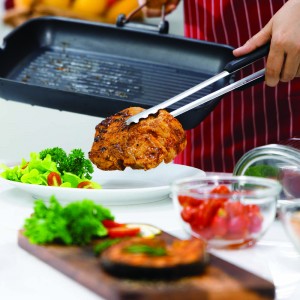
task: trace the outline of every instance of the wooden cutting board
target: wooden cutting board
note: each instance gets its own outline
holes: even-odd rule
[[[212,255],[210,255],[210,264],[208,265],[204,274],[173,281],[139,281],[124,279],[120,279],[109,275],[101,269],[98,258],[94,255],[92,247],[62,246],[58,245],[40,246],[31,244],[26,237],[25,238],[20,230],[18,238],[18,242],[19,246],[38,258],[55,268],[97,294],[107,299],[117,300],[121,299],[132,300],[166,300],[181,300],[206,299],[215,300],[220,299],[224,300],[243,299],[252,300],[271,299],[275,299],[275,288],[273,284],[249,272]],[[173,237],[163,232],[163,237],[167,240],[173,239]]]

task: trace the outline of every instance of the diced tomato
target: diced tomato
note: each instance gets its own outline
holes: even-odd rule
[[[227,223],[227,218],[223,217],[220,217],[216,215],[216,217],[215,215],[212,221],[211,228],[211,229],[215,237],[223,237],[226,235],[227,231],[228,224]]]
[[[181,216],[182,218],[185,222],[192,223],[198,210],[197,209],[196,207],[188,206],[184,206],[181,212]]]
[[[250,205],[245,205],[237,201],[229,201],[229,199],[226,195],[231,194],[229,195],[235,194],[239,195],[238,191],[231,192],[225,185],[221,185],[211,190],[211,193],[216,193],[221,195],[221,197],[202,200],[188,196],[180,196],[179,201],[182,206],[181,216],[184,221],[190,224],[191,228],[195,234],[197,234],[205,239],[219,238],[226,239],[248,239],[250,234],[259,232],[261,230],[263,222],[263,216],[260,211],[260,206],[252,204]]]
[[[125,224],[114,222],[116,221],[112,220],[106,219],[108,220],[103,220],[102,223],[106,228],[111,228],[125,226]]]
[[[180,195],[179,197],[178,195],[178,199],[181,206],[185,206],[188,205],[193,206],[197,206],[201,205],[204,201],[204,200],[194,198],[194,197],[184,195]]]
[[[226,235],[228,228],[228,222],[227,213],[224,208],[219,208],[215,216],[213,217],[211,225],[212,232],[213,232],[215,236],[220,237],[222,237]]]
[[[204,228],[205,216],[205,204],[202,204],[196,208],[194,213],[193,218],[190,223],[195,227]]]
[[[228,222],[228,233],[227,237],[233,239],[241,239],[247,237],[248,233],[248,228],[249,220],[247,216],[243,215],[239,215],[237,216],[231,217]]]
[[[139,227],[133,228],[129,228],[125,226],[118,226],[120,227],[116,227],[108,228],[108,235],[110,238],[114,238],[131,237],[136,236],[140,233],[140,229]]]
[[[188,197],[184,195],[179,195],[178,198],[178,200],[181,206],[189,205],[188,204]]]
[[[211,190],[211,193],[224,194],[230,194],[231,192],[227,186],[224,185],[220,185],[216,187]]]
[[[191,225],[192,230],[197,234],[203,238],[207,240],[212,239],[214,235],[210,227],[202,228],[201,228],[198,226]]]
[[[263,216],[258,212],[259,213],[254,213],[250,212],[249,214],[248,212],[249,222],[249,229],[250,233],[256,233],[260,232],[260,231],[262,227],[263,220]]]
[[[62,182],[60,175],[56,172],[50,172],[47,178],[47,182],[49,186],[59,186],[63,183]]]
[[[224,206],[229,216],[232,217],[244,215],[247,213],[246,207],[241,203],[239,202],[226,202]]]
[[[260,209],[258,205],[252,204],[248,205],[245,206],[248,212],[251,213],[249,212],[256,213],[260,213]]]
[[[84,181],[80,182],[77,186],[77,188],[92,189],[94,188],[92,182],[88,181]]]
[[[204,222],[204,226],[208,226],[212,221],[213,218],[219,209],[224,207],[224,200],[222,199],[211,199],[206,202],[206,206],[204,209],[205,215]]]

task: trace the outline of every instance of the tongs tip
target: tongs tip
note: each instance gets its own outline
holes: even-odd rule
[[[156,114],[158,111],[160,109],[156,107],[158,106],[154,106],[154,107],[147,109],[139,113],[128,118],[125,122],[127,126],[128,126],[133,123],[139,123],[140,120],[145,119],[149,116],[152,115]]]

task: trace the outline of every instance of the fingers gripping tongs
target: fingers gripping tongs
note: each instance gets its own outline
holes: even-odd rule
[[[151,114],[155,114],[158,110],[166,108],[171,105],[191,95],[200,90],[225,77],[231,75],[257,60],[267,56],[269,49],[269,43],[259,48],[249,54],[233,60],[228,63],[227,64],[222,72],[195,86],[175,96],[170,99],[163,102],[127,119],[126,124],[128,125],[132,123],[138,123],[140,119],[146,118]],[[251,86],[263,80],[265,73],[265,69],[262,69],[248,76],[230,84],[222,88],[183,106],[169,113],[175,117],[184,113],[207,102],[211,101],[216,98],[220,96],[224,95],[236,89],[247,86]]]

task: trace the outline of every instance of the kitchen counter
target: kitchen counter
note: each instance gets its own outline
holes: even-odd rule
[[[100,299],[97,295],[82,286],[26,252],[17,246],[17,235],[25,219],[31,214],[34,200],[30,195],[11,187],[1,184],[0,189],[0,299],[11,300],[39,300],[58,299],[87,300]],[[21,157],[27,157],[31,151],[38,151],[48,147],[60,146],[68,151],[74,148],[81,148],[87,153],[91,146],[94,133],[94,128],[101,120],[100,118],[32,106],[25,104],[0,99],[0,135],[1,139],[0,156],[0,162],[14,162],[19,161]],[[285,299],[292,300],[300,299],[300,255],[295,249],[286,235],[280,222],[276,220],[265,236],[255,247],[243,250],[217,251],[212,252],[218,256],[273,282],[276,287],[276,299],[281,300]],[[150,204],[123,206],[111,208],[119,222],[141,222],[153,224],[174,235],[183,238],[187,237],[178,223],[170,198]],[[0,31],[2,37],[11,29],[2,25]]]
[[[0,298],[8,300],[14,299],[33,300],[68,299],[79,300],[83,299],[87,300],[100,299],[97,295],[28,253],[17,245],[17,237],[18,231],[23,225],[24,220],[31,214],[34,200],[31,195],[2,184],[0,190]],[[261,241],[252,248],[240,250],[214,250],[213,254],[273,282],[276,287],[277,299],[284,299],[293,300],[300,299],[300,255],[295,249],[287,237],[280,222],[276,220]],[[110,208],[119,222],[140,222],[152,224],[180,238],[187,238],[186,234],[182,230],[172,205],[172,200],[168,198],[161,201],[142,205],[116,206]]]

